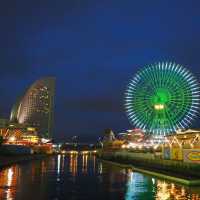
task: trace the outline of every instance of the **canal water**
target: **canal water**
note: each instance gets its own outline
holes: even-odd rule
[[[54,200],[129,200],[167,200],[171,199],[182,200],[200,200],[200,187],[194,187],[190,188],[175,183],[162,180],[126,169],[102,162],[97,160],[95,156],[81,155],[83,156],[71,155],[60,155],[52,157],[42,160],[32,161],[14,165],[0,171],[0,199],[13,200],[43,200],[47,199]]]

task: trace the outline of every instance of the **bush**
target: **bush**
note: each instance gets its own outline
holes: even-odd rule
[[[3,141],[3,136],[0,136],[0,147],[2,145]]]

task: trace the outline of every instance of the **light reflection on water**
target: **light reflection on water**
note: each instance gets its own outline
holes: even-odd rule
[[[194,200],[198,200],[200,199],[200,195],[198,194],[196,194],[191,191],[191,193],[188,192],[190,191],[186,191],[186,189],[182,186],[178,186],[178,187],[173,183],[167,183],[164,181],[157,180],[157,190],[156,199],[159,200],[175,199],[178,200],[190,200],[188,199]]]
[[[88,155],[84,154],[82,156],[82,170],[83,174],[87,174],[87,173],[88,165],[87,167],[88,163]]]
[[[153,178],[148,177],[150,176],[145,176],[142,174],[128,170],[127,193],[126,191],[125,199],[127,200],[138,199],[145,199],[145,195],[147,197],[148,195],[148,199],[165,200],[200,200],[200,187],[198,187],[188,188],[174,183],[166,182],[166,181]]]
[[[148,177],[141,175],[143,174],[132,172],[132,170],[128,170],[127,174],[128,176],[127,189],[126,196],[126,200],[135,199],[139,198],[141,194],[145,194],[145,195],[149,193],[151,194],[152,193],[153,195],[153,190],[154,192],[152,185],[147,182],[149,181]]]
[[[70,169],[69,170],[71,173],[74,178],[77,174],[77,161],[78,157],[75,153],[74,155],[72,154],[71,153],[69,163]]]
[[[20,175],[20,169],[15,165],[11,167],[4,170],[0,172],[0,199],[2,199],[4,198],[8,200],[12,200],[14,199],[16,194],[16,190],[17,180]]]
[[[0,171],[0,199],[13,200],[17,199],[22,200],[30,200],[34,199],[41,200],[47,199],[58,200],[66,199],[75,200],[83,199],[88,200],[92,199],[99,200],[104,200],[108,199],[113,200],[123,200],[121,199],[130,200],[176,200],[200,200],[200,187],[189,188],[178,184],[161,180],[135,172],[129,169],[125,169],[99,161],[95,157],[85,154],[80,156],[76,155],[65,155],[67,156],[60,155],[52,157],[39,161],[34,161],[12,166]]]

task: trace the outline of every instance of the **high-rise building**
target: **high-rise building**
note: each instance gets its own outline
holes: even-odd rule
[[[13,105],[10,116],[10,122],[15,123],[19,122],[18,121],[19,112],[21,100],[22,100],[23,96],[19,98],[18,98],[15,104]]]
[[[55,82],[55,78],[51,77],[46,77],[36,81],[36,82],[31,85],[31,86],[25,93],[22,97],[18,99],[17,103],[13,106],[11,113],[10,119],[12,122],[16,122],[20,124],[27,124],[27,126],[31,126],[36,127],[38,132],[39,136],[47,138],[52,138],[53,115],[54,108],[54,104]]]

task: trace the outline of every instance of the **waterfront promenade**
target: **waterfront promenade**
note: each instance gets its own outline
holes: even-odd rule
[[[135,153],[124,151],[100,151],[99,150],[98,155],[99,158],[104,160],[113,162],[117,164],[122,164],[122,166],[125,166],[137,171],[168,180],[172,180],[183,184],[190,185],[200,185],[200,174],[196,172],[200,170],[200,164],[186,163],[180,161],[166,160],[164,160],[159,158],[155,158],[152,154],[148,153]]]

